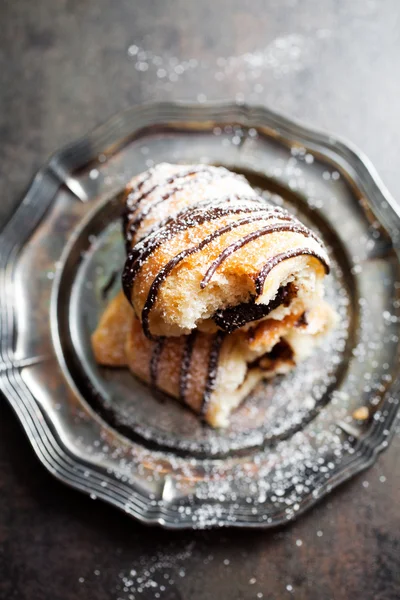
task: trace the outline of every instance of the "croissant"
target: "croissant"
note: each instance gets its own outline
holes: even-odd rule
[[[110,366],[127,366],[140,379],[178,399],[214,427],[225,427],[229,422],[229,416],[260,380],[286,373],[310,353],[335,322],[335,313],[323,299],[323,280],[329,269],[329,257],[320,239],[283,208],[267,203],[249,184],[245,178],[220,167],[202,165],[181,166],[163,163],[132,179],[123,194],[124,211],[123,224],[127,255],[122,278],[123,289],[107,307],[92,338],[92,347],[98,364]]]
[[[323,278],[329,271],[329,258],[320,238],[283,208],[270,204],[253,190],[245,178],[220,167],[201,165],[186,166],[161,164],[132,179],[124,194],[124,233],[128,252],[122,278],[124,292],[143,328],[144,335],[150,339],[186,335],[196,330],[211,334],[220,331],[228,333],[247,328],[268,318],[281,320],[289,315],[298,313],[302,306],[310,306],[319,302],[323,295]]]
[[[140,379],[180,400],[213,427],[226,427],[229,423],[229,416],[261,379],[269,379],[278,374],[285,374],[308,355],[332,325],[335,315],[328,304],[322,301],[309,310],[291,314],[280,320],[268,319],[247,330],[238,330],[231,334],[222,331],[207,333],[195,330],[189,336],[171,337],[162,337],[157,340],[149,340],[144,334],[141,324],[121,291],[107,307],[92,338],[92,345],[96,360],[101,365],[119,367],[126,365]]]

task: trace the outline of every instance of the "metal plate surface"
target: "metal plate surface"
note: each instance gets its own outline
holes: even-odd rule
[[[329,135],[314,132],[264,108],[231,104],[203,105],[158,104],[132,108],[52,157],[35,179],[24,200],[1,235],[1,388],[17,413],[39,458],[59,479],[92,495],[109,501],[142,521],[173,528],[219,526],[272,526],[294,518],[339,483],[371,464],[390,439],[398,406],[399,388],[400,282],[398,209],[366,158],[349,145]],[[319,350],[288,376],[258,386],[233,417],[229,429],[214,432],[174,400],[153,393],[125,370],[100,369],[94,362],[89,338],[108,299],[119,289],[123,255],[117,195],[132,176],[161,161],[184,163],[203,162],[223,165],[246,175],[268,200],[285,206],[320,234],[327,244],[334,268],[327,284],[327,297],[340,316],[338,325]],[[370,416],[362,421],[353,419],[354,410],[365,405]]]

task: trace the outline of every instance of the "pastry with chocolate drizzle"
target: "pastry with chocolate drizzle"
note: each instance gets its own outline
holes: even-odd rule
[[[153,387],[163,391],[188,406],[212,427],[226,427],[229,423],[229,416],[260,380],[287,373],[301,360],[305,358],[330,328],[334,318],[334,313],[327,303],[322,301],[307,312],[306,326],[302,318],[303,312],[293,313],[280,320],[267,319],[248,329],[241,328],[230,334],[220,330],[214,333],[205,333],[196,329],[187,336],[171,337],[161,337],[153,341],[145,336],[140,322],[121,291],[108,305],[92,338],[92,345],[96,360],[99,364],[114,367],[126,366],[138,377]]]
[[[245,178],[220,167],[201,165],[171,165],[163,163],[134,178],[123,193],[124,212],[123,225],[127,255],[122,277],[123,291],[107,308],[91,341],[97,361],[111,366],[125,364],[141,379],[181,400],[213,426],[219,427],[228,425],[230,414],[260,379],[287,372],[313,348],[334,322],[334,312],[323,300],[323,279],[329,271],[329,258],[322,242],[317,236],[283,208],[270,204],[253,190]]]

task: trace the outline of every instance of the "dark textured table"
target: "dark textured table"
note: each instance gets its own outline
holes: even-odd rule
[[[0,170],[1,216],[3,223],[18,202],[36,169],[53,151],[130,104],[158,99],[236,99],[266,104],[309,123],[345,135],[368,153],[391,192],[399,198],[400,114],[400,5],[398,0],[274,0],[228,1],[84,0],[3,0],[0,7]],[[386,600],[400,598],[400,474],[399,463],[400,437],[397,433],[389,449],[370,470],[345,485],[292,526],[276,531],[221,531],[174,533],[143,527],[108,506],[93,501],[55,481],[38,462],[5,400],[0,399],[0,599],[32,600],[161,598],[168,599],[276,599],[294,597],[309,600],[341,599]]]

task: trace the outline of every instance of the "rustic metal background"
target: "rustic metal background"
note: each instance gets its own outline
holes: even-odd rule
[[[263,102],[315,124],[348,136],[367,152],[395,196],[399,193],[396,157],[399,153],[398,93],[399,9],[397,2],[307,2],[297,6],[297,2],[203,3],[188,10],[185,2],[170,2],[168,9],[154,3],[50,3],[43,0],[30,12],[30,4],[20,1],[2,6],[1,108],[2,129],[1,166],[2,213],[6,219],[20,198],[30,178],[50,152],[131,103],[158,98],[234,97],[237,92],[253,101]],[[187,548],[186,573],[164,597],[210,598],[217,594],[231,598],[280,597],[293,591],[301,598],[397,598],[398,590],[399,513],[398,508],[398,437],[374,468],[287,530],[268,535],[221,533],[174,536],[157,531],[149,532],[105,508],[59,486],[38,466],[5,403],[1,405],[0,480],[1,496],[0,547],[0,589],[3,597],[108,597],[118,595],[119,575],[140,564],[139,554],[150,566],[158,553],[175,558],[176,569],[182,548]],[[260,77],[261,90],[235,76],[216,83],[215,69],[193,72],[167,89],[158,85],[153,71],[138,72],[126,52],[131,43],[154,48],[161,54],[213,58],[255,50],[294,33],[303,41],[312,40],[314,49],[298,68],[276,78],[274,69],[265,69]]]

